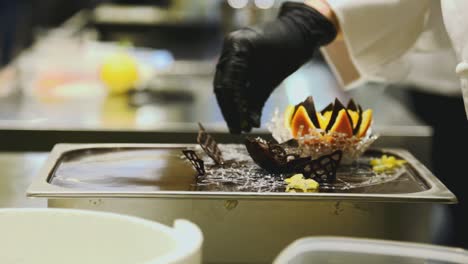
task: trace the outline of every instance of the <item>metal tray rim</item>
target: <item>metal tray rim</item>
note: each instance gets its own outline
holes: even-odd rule
[[[73,190],[66,188],[49,184],[48,180],[50,172],[54,167],[58,159],[64,154],[69,151],[91,148],[177,148],[197,147],[197,144],[148,144],[144,143],[132,144],[114,144],[110,143],[92,144],[69,144],[64,143],[55,145],[41,169],[40,169],[36,178],[27,190],[26,195],[30,197],[55,198],[153,198],[192,199],[212,199],[235,200],[243,199],[258,200],[335,200],[339,201],[348,200],[372,202],[403,202],[426,203],[457,203],[457,199],[453,193],[407,150],[394,148],[385,148],[373,149],[399,156],[407,160],[429,186],[428,190],[420,192],[403,194],[361,194],[339,193],[278,193],[234,192],[228,193],[224,192],[188,191],[140,191],[136,192],[128,191],[101,191]]]

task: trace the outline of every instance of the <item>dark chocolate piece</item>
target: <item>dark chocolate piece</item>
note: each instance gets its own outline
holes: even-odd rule
[[[332,111],[333,109],[333,103],[330,103],[330,104],[326,106],[322,111],[321,109],[321,111],[322,116],[325,112]]]
[[[205,172],[204,162],[203,160],[199,158],[195,151],[191,150],[182,150],[182,151],[185,156],[191,163],[200,176],[205,175],[206,171]]]
[[[356,135],[358,133],[360,126],[362,122],[362,113],[363,113],[362,109],[360,105],[357,105],[358,118],[357,123],[353,128],[353,135]]]
[[[347,109],[354,111],[358,111],[358,107],[357,105],[353,99],[350,99],[350,100],[347,105]]]
[[[245,145],[247,150],[254,162],[267,171],[273,173],[279,173],[283,172],[286,168],[286,159],[281,158],[282,154],[283,153],[277,154],[272,153],[270,148],[270,144],[264,140],[260,138],[246,138]]]
[[[314,160],[310,157],[301,157],[289,149],[285,148],[286,144],[272,144],[260,138],[246,138],[245,144],[248,152],[256,164],[271,173],[302,173],[305,178],[313,178],[323,182],[328,182],[336,180],[336,170],[341,160],[342,151],[337,151],[329,155],[326,155]]]
[[[322,156],[317,159],[313,160],[310,159],[306,162],[302,162],[296,165],[295,170],[302,173],[305,178],[311,178],[319,182],[332,182],[336,180],[336,172],[342,157],[342,150],[337,150],[331,154]]]
[[[340,110],[345,109],[345,107],[336,97],[334,104],[333,103],[333,108],[330,120],[325,130],[326,131],[328,132],[333,126],[335,122],[337,117]]]
[[[200,129],[199,130],[197,140],[198,143],[205,152],[216,164],[220,165],[224,164],[224,159],[223,161],[222,153],[219,148],[216,141],[214,139],[211,135],[207,133],[203,126],[199,122],[198,124]]]

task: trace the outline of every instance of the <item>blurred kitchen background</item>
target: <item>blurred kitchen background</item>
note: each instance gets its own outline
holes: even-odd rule
[[[164,131],[169,132],[197,130],[196,122],[201,122],[214,131],[226,132],[226,127],[212,92],[212,82],[215,66],[224,35],[237,28],[271,19],[276,16],[281,1],[269,0],[144,0],[128,1],[71,0],[65,1],[55,0],[33,1],[0,1],[0,127],[4,149],[43,149],[61,141],[100,141],[100,138],[87,138],[93,131],[142,132]],[[375,112],[375,125],[389,135],[403,133],[408,136],[429,138],[430,130],[413,114],[405,90],[383,84],[369,83],[345,93],[319,51],[316,56],[279,86],[264,107],[261,133],[266,131],[266,125],[276,109],[282,110],[289,104],[295,104],[312,94],[320,109],[337,97],[345,101],[352,97],[367,108],[373,108]],[[133,142],[135,138],[105,137],[109,140]],[[158,140],[147,133],[137,137],[143,141]],[[9,140],[11,134],[17,137],[17,141]],[[427,151],[428,144],[424,144],[422,150]]]

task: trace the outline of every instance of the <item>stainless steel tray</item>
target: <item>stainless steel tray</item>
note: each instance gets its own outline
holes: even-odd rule
[[[65,198],[69,197],[134,198],[162,198],[238,200],[243,199],[290,200],[300,199],[311,200],[353,200],[373,202],[413,202],[436,203],[457,203],[456,197],[423,165],[411,154],[407,151],[402,149],[377,149],[371,150],[366,154],[376,156],[384,153],[393,155],[408,162],[406,168],[408,176],[407,183],[419,185],[419,188],[406,190],[404,182],[392,187],[391,191],[382,188],[362,189],[358,192],[341,191],[308,193],[292,193],[277,191],[263,191],[239,190],[235,188],[229,188],[225,190],[202,188],[193,188],[197,180],[196,174],[189,166],[188,162],[181,159],[181,149],[195,149],[199,146],[192,144],[59,144],[54,147],[36,179],[28,189],[27,196],[32,197]],[[118,154],[112,156],[112,170],[99,168],[104,165],[95,159],[99,156],[117,152],[127,153],[120,158]],[[87,185],[80,184],[76,185],[61,180],[68,175],[73,175],[82,179],[87,178]],[[79,160],[81,164],[88,164],[91,166],[70,166],[75,160]],[[139,175],[139,179],[128,177],[131,173]],[[110,177],[114,177],[112,181],[106,181]],[[88,176],[95,176],[91,181]],[[207,161],[207,156],[202,158]],[[127,162],[133,159],[133,163]],[[145,174],[152,176],[147,178]]]
[[[420,183],[421,191],[411,192],[401,189],[396,193],[389,193],[389,189],[374,188],[372,193],[346,193],[342,192],[326,193],[287,193],[274,190],[270,192],[232,191],[237,188],[227,188],[228,191],[205,190],[191,187],[196,179],[179,153],[181,149],[189,148],[198,149],[198,145],[148,144],[60,144],[55,146],[35,181],[28,190],[28,197],[47,197],[49,208],[75,208],[127,214],[149,219],[169,225],[176,219],[187,219],[199,225],[204,235],[204,263],[270,263],[280,250],[297,239],[305,236],[332,235],[419,242],[429,242],[434,227],[431,222],[431,217],[439,203],[455,203],[456,198],[436,177],[407,151],[399,149],[375,149],[376,154],[388,153],[408,161],[407,168],[414,182]],[[54,182],[54,177],[84,180],[85,185],[65,182]],[[99,159],[111,160],[111,171],[99,169]],[[122,156],[105,154],[127,152]],[[203,156],[207,166],[211,166],[208,158]],[[229,154],[224,151],[225,160],[229,160]],[[147,177],[148,167],[153,177]],[[241,153],[242,145],[235,145]],[[139,175],[138,179],[126,176]],[[74,165],[84,163],[84,167]],[[171,182],[171,177],[178,178]]]

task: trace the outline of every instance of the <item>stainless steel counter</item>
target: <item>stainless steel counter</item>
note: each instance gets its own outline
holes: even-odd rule
[[[45,152],[10,153],[4,152],[0,152],[0,167],[2,168],[0,174],[0,207],[4,208],[11,207],[47,207],[46,199],[28,198],[26,196],[26,190],[35,177],[38,171],[45,161],[49,153]]]
[[[113,97],[99,97],[87,96],[79,98],[73,97],[58,99],[42,98],[25,94],[20,82],[13,90],[0,92],[0,150],[49,151],[54,144],[75,142],[86,143],[110,142],[121,143],[194,143],[194,138],[180,136],[180,134],[197,132],[196,122],[201,122],[212,132],[226,133],[227,129],[212,90],[212,75],[199,76],[184,74],[169,76],[154,77],[154,85],[143,92],[137,92],[127,96]],[[316,61],[308,64],[290,77],[272,94],[265,106],[262,118],[262,128],[256,130],[257,133],[266,133],[266,124],[271,118],[276,109],[283,110],[289,104],[295,104],[312,94],[318,108],[324,107],[336,97],[346,101],[350,97],[355,98],[363,107],[374,109],[375,126],[402,126],[406,128],[421,125],[399,98],[394,96],[400,91],[392,90],[387,91],[384,86],[372,85],[346,93],[342,92],[329,70],[324,64]],[[196,64],[187,68],[197,68]],[[403,132],[398,136],[406,136]],[[6,86],[0,86],[0,91]],[[230,136],[220,135],[225,138]],[[400,147],[388,145],[388,147]],[[409,129],[411,134],[415,133]]]

